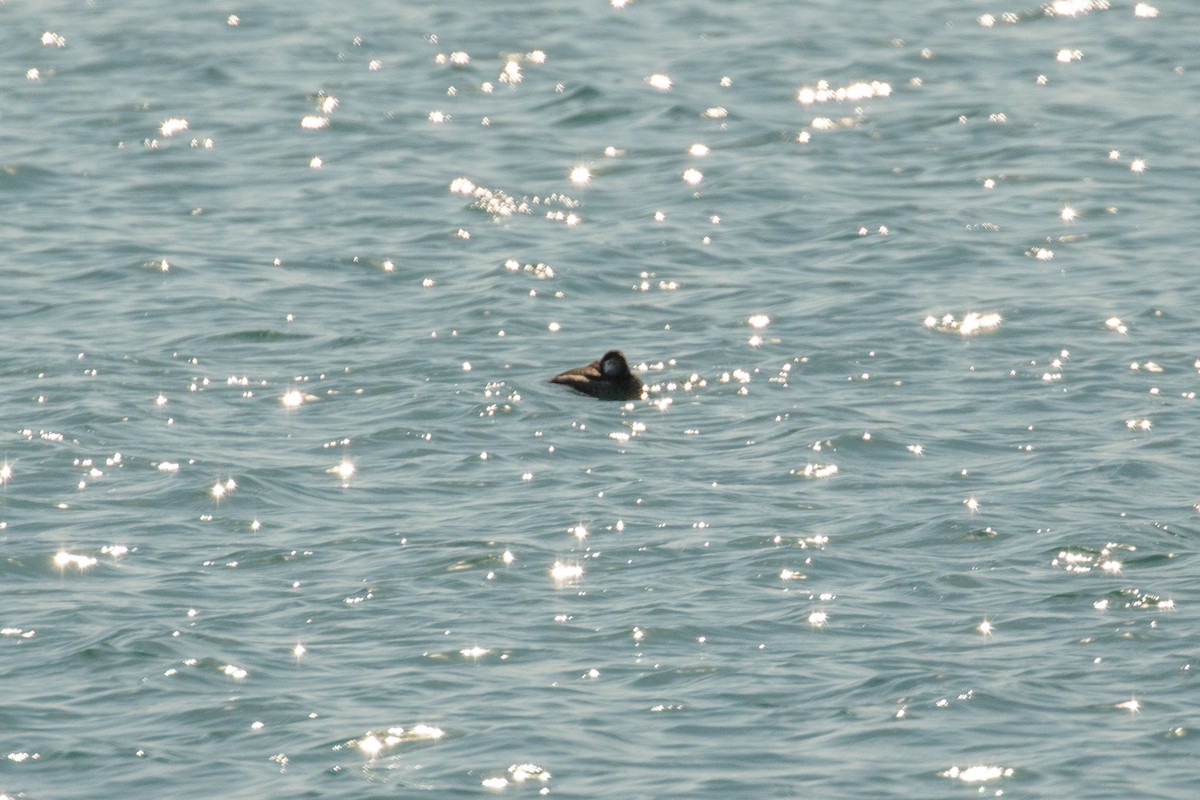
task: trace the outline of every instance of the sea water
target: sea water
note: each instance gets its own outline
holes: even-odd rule
[[[0,790],[7,798],[318,797],[830,798],[1193,797],[1200,751],[1198,550],[1200,337],[1195,194],[1200,187],[1200,6],[1186,0],[908,3],[675,0],[271,4],[11,1],[0,5],[0,325],[0,676]],[[620,348],[652,389],[644,401],[603,403],[545,380]]]

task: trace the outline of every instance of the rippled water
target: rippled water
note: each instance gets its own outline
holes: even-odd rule
[[[1199,336],[1195,271],[1200,8],[1188,2],[996,4],[621,2],[361,4],[307,9],[140,3],[0,4],[4,102],[0,110],[0,307],[8,344],[0,354],[0,559],[1,791],[6,797],[529,797],[1192,797],[1200,720],[1190,683],[1200,661],[1196,582]],[[545,379],[620,347],[652,388],[646,401],[601,403]]]

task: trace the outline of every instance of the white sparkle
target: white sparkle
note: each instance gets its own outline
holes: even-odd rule
[[[589,168],[582,165],[573,167],[569,174],[569,178],[572,183],[579,186],[587,185],[591,180],[592,174]]]
[[[359,748],[368,756],[373,757],[379,753],[383,748],[383,744],[375,735],[368,735],[359,741]]]
[[[551,570],[551,576],[557,584],[565,584],[577,581],[583,576],[583,567],[576,564],[567,564],[556,560]]]
[[[1132,714],[1136,714],[1140,712],[1141,708],[1140,702],[1132,696],[1130,699],[1121,703],[1115,704],[1115,708],[1127,710]]]
[[[343,459],[340,463],[328,469],[327,472],[336,475],[345,483],[356,474],[356,466],[348,459]]]
[[[160,131],[164,137],[170,137],[177,133],[188,130],[189,123],[186,119],[180,118],[171,118],[166,120],[161,124]]]
[[[59,550],[54,557],[54,564],[60,569],[64,569],[69,566],[73,566],[79,570],[83,571],[97,564],[99,560],[94,557],[81,555],[72,554],[64,550]]]

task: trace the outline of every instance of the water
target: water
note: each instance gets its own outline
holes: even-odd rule
[[[1191,797],[1200,720],[1189,692],[1200,659],[1195,581],[1198,358],[1194,199],[1200,185],[1195,38],[1200,12],[1189,2],[1036,5],[704,2],[531,2],[286,7],[77,3],[0,5],[5,62],[0,128],[0,301],[7,345],[0,357],[3,736],[0,789],[7,797],[529,797]],[[619,346],[656,388],[642,403],[599,403],[544,380]]]

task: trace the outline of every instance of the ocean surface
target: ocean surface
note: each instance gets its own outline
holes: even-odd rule
[[[0,1],[0,796],[7,798],[821,798],[1194,798],[1200,774],[1200,271],[1200,5],[1191,0],[1016,2],[589,0],[316,3]],[[642,401],[602,403],[546,379],[621,348],[651,389]]]

